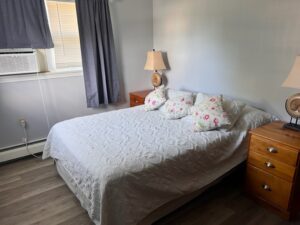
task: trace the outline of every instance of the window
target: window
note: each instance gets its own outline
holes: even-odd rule
[[[54,45],[55,64],[57,69],[73,67],[81,67],[81,57],[79,36],[76,11],[75,2],[69,0],[61,1],[63,0],[55,1],[51,1],[47,0],[47,5],[49,18],[49,22]]]

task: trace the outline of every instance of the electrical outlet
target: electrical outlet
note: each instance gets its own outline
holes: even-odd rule
[[[19,123],[22,128],[26,128],[26,120],[24,119],[19,119]]]

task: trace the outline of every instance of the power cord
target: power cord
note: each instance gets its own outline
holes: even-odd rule
[[[28,153],[29,154],[36,158],[40,159],[42,158],[34,154],[29,151],[28,140],[28,135],[26,127],[27,127],[26,125],[26,121],[22,119],[20,120],[20,124],[23,129],[24,134],[25,138],[24,136],[23,141],[25,144],[26,150]]]

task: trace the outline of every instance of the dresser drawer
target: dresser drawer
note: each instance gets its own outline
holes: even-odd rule
[[[270,159],[274,159],[283,163],[285,163],[292,166],[296,166],[297,164],[298,155],[298,151],[292,148],[282,144],[266,139],[258,137],[254,135],[251,136],[250,145],[250,151],[255,151],[261,154],[266,156]]]
[[[295,171],[295,167],[289,165],[276,160],[264,155],[258,153],[254,151],[250,151],[249,153],[248,162],[256,167],[260,168],[276,176],[278,176],[290,182],[292,182],[294,177]]]
[[[289,201],[292,185],[293,184],[282,179],[272,175],[262,170],[248,164],[247,169],[247,177],[246,186],[247,192],[261,199],[270,203],[276,207],[284,210],[288,210],[289,205]]]

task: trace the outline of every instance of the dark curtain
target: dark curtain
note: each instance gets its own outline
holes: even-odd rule
[[[76,0],[76,5],[80,38],[85,85],[88,107],[98,107],[102,104],[114,103],[118,101],[119,95],[119,78],[117,70],[115,49],[108,0]]]
[[[39,49],[52,48],[54,47],[51,36],[49,28],[45,5],[44,0],[0,0],[0,49],[15,48],[30,48]]]

